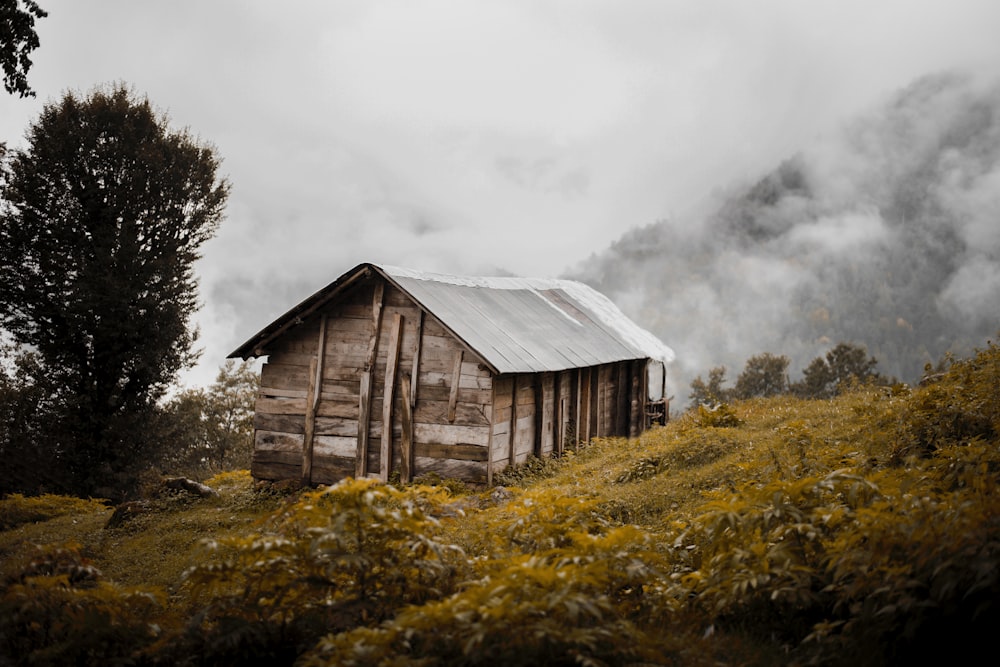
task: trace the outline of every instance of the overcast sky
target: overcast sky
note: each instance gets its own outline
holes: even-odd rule
[[[38,99],[0,98],[0,138],[15,148],[44,104],[70,89],[85,92],[100,84],[124,80],[199,138],[216,146],[233,187],[226,220],[198,264],[204,306],[198,317],[204,353],[200,367],[183,378],[190,384],[209,383],[227,354],[276,316],[358,263],[371,261],[449,273],[558,276],[631,229],[667,217],[689,218],[711,192],[760,176],[791,153],[924,74],[959,67],[1000,73],[1000,3],[993,0],[804,1],[735,0],[645,1],[606,0],[400,1],[38,0],[50,15],[36,24],[41,41],[28,77]]]

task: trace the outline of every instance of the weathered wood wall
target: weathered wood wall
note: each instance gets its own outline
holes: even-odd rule
[[[425,315],[406,294],[373,278],[360,282],[276,341],[263,368],[255,421],[256,435],[252,472],[257,479],[303,479],[310,483],[331,483],[358,472],[386,477],[392,471],[406,472],[410,478],[429,473],[485,483],[492,407],[492,377],[480,359],[465,349],[430,315]],[[408,426],[405,440],[402,382],[411,382]],[[359,444],[367,444],[367,454],[359,467]],[[391,408],[385,405],[386,388],[392,397]],[[320,383],[309,382],[319,367]],[[324,341],[322,358],[317,354],[321,337]],[[386,433],[383,424],[387,416],[390,427]],[[308,439],[312,445],[312,457],[308,456]]]
[[[508,466],[522,463],[532,455],[541,457],[561,454],[568,448],[575,448],[594,437],[626,436],[635,437],[645,428],[645,360],[634,360],[564,371],[533,374],[502,375],[494,378],[492,438],[488,471],[488,480]]]
[[[376,475],[386,480],[395,471],[404,481],[431,473],[478,483],[492,483],[493,475],[532,456],[555,456],[594,437],[638,435],[645,427],[646,376],[644,359],[556,372],[493,376],[483,361],[451,335],[432,314],[423,313],[410,297],[374,275],[357,282],[274,341],[262,370],[260,393],[256,404],[253,476],[262,480],[300,479],[307,483],[332,483],[348,476]]]

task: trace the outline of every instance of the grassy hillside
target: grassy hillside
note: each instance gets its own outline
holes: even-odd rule
[[[227,473],[211,480],[220,498],[160,495],[116,528],[105,528],[113,510],[97,502],[55,497],[5,499],[0,504],[3,593],[0,599],[0,664],[243,664],[251,658],[306,665],[651,664],[896,664],[938,657],[952,661],[988,648],[1000,617],[1000,491],[1000,348],[992,345],[923,387],[858,388],[829,402],[776,398],[692,411],[637,440],[603,439],[558,461],[536,462],[504,476],[504,487],[476,493],[454,484],[389,487],[366,479],[304,492],[255,491],[246,473]]]

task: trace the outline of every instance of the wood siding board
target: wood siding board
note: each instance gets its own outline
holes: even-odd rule
[[[421,475],[433,473],[443,478],[459,479],[480,484],[486,481],[486,463],[482,462],[453,459],[447,459],[420,457],[415,458],[415,467]]]
[[[409,374],[403,373],[400,382],[401,402],[401,421],[400,474],[402,483],[409,483],[412,478],[414,430],[412,405],[411,400],[411,378]]]
[[[302,481],[304,485],[311,485],[312,461],[316,414],[320,399],[325,351],[325,342],[327,326],[327,316],[323,313],[320,317],[316,356],[311,362],[310,367],[304,430],[302,473]]]
[[[533,398],[534,400],[533,410],[534,422],[533,426],[534,434],[532,445],[532,454],[540,459],[544,447],[543,438],[544,429],[543,428],[544,406],[545,395],[544,384],[544,374],[537,374],[532,377]]]
[[[306,408],[306,398],[285,398],[257,397],[255,404],[255,411],[272,414],[295,414],[304,416]]]
[[[380,336],[385,282],[379,279],[375,284],[372,296],[372,316],[368,324],[369,342],[366,358],[365,367],[361,375],[359,391],[359,419],[355,465],[355,477],[360,478],[366,476],[368,470],[370,413],[372,396],[374,391],[373,372],[378,350],[378,341]]]
[[[303,485],[311,485],[312,447],[317,399],[316,372],[318,364],[318,359],[314,358],[311,364],[304,419],[301,472]]]
[[[298,457],[297,462],[300,467],[301,463],[301,456],[303,437],[302,435],[268,431],[255,431],[255,452],[260,451],[286,451]]]
[[[517,411],[518,396],[517,398],[519,380],[516,374],[512,381],[511,395],[510,416],[508,431],[509,437],[509,463],[513,466],[516,462],[516,444],[518,409]]]
[[[414,427],[414,442],[434,442],[451,445],[470,444],[478,446],[487,446],[489,439],[489,426],[450,425],[430,424],[415,422]]]
[[[302,366],[294,365],[266,363],[261,368],[261,386],[276,389],[295,389],[300,390],[305,388],[309,381],[309,374],[310,360],[315,357],[314,353],[305,356],[306,364]]]
[[[494,406],[489,415],[486,466],[486,485],[492,487],[494,467],[493,459],[495,433],[495,426],[494,421],[497,412]],[[491,405],[495,405],[496,395],[496,382],[494,381],[491,388]]]
[[[449,405],[444,401],[431,401],[421,399],[414,411],[414,419],[422,423],[441,424],[449,424],[448,415]],[[488,425],[490,421],[488,405],[465,402],[456,403],[456,417],[455,422],[466,425],[481,426]]]
[[[639,379],[637,369],[637,362],[631,362],[629,368],[630,368],[629,385],[629,437],[635,438],[640,435],[640,430],[638,417],[639,413],[639,400],[638,396],[639,386]]]
[[[417,443],[413,449],[414,456],[425,458],[451,459],[484,462],[488,461],[489,450],[487,446],[468,444],[447,445],[436,443]]]
[[[423,309],[418,309],[415,326],[415,333],[411,376],[412,380],[411,385],[411,397],[410,402],[411,408],[416,408],[418,397],[420,365],[422,357],[424,321],[425,315]]]
[[[454,351],[453,370],[451,380],[448,411],[448,421],[454,423],[456,415],[456,407],[458,399],[458,394],[462,378],[461,374],[463,354],[463,350],[458,350]]]
[[[352,436],[324,435],[316,435],[314,445],[314,461],[321,456],[338,456],[351,459],[353,467],[356,453],[356,437]]]
[[[391,467],[392,457],[392,443],[393,403],[396,375],[399,356],[403,317],[398,312],[393,315],[383,387],[382,428],[380,467],[380,474],[382,481],[387,482]]]
[[[338,456],[317,456],[314,465],[313,475],[315,483],[320,484],[333,484],[343,479],[352,475],[354,470],[354,455],[348,457]]]

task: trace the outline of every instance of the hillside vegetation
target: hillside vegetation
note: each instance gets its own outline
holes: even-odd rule
[[[364,479],[308,491],[255,490],[247,473],[225,473],[209,480],[221,497],[204,499],[175,494],[150,498],[133,517],[106,529],[113,510],[96,501],[57,497],[8,497],[1,502],[0,664],[245,664],[248,659],[300,665],[588,665],[901,664],[938,658],[954,662],[993,648],[991,632],[1000,621],[1000,348],[992,344],[918,388],[861,386],[829,400],[755,399],[693,410],[636,440],[601,439],[559,461],[537,461],[504,475],[503,487],[475,492],[437,479],[399,488]]]

